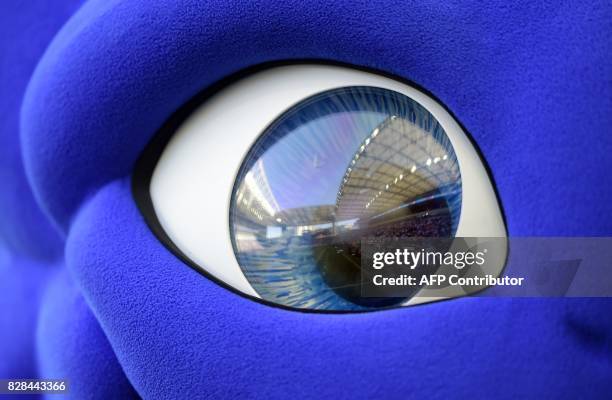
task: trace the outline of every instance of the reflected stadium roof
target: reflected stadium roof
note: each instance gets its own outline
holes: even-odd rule
[[[459,176],[459,169],[455,157],[451,157],[441,143],[437,141],[431,133],[424,130],[407,120],[392,116],[379,125],[361,145],[347,168],[337,196],[336,213],[337,221],[373,216],[411,201],[426,193],[451,183]]]
[[[257,162],[246,176],[243,184],[236,193],[237,206],[243,210],[242,216],[258,224],[271,225],[305,226],[373,217],[420,198],[424,195],[453,183],[461,176],[455,155],[450,155],[445,147],[430,131],[441,131],[441,127],[434,125],[429,132],[402,118],[391,116],[378,125],[361,144],[354,154],[339,185],[335,204],[311,206],[282,210],[278,204],[268,181],[266,172],[262,161]]]

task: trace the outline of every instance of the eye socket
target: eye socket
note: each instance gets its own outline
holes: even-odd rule
[[[452,293],[426,295],[413,298],[362,298],[359,294],[360,238],[380,235],[490,237],[505,237],[505,229],[497,200],[482,161],[460,126],[442,106],[418,89],[376,74],[341,67],[318,65],[301,65],[272,68],[239,80],[206,100],[179,126],[153,168],[148,192],[155,219],[167,240],[190,263],[246,295],[291,308],[342,311],[360,311],[425,302],[457,295]]]

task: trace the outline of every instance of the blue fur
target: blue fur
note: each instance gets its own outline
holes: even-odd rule
[[[0,128],[2,165],[0,234],[8,255],[0,269],[4,282],[33,280],[34,289],[12,284],[1,294],[2,313],[13,306],[25,310],[19,325],[0,319],[0,356],[20,345],[27,361],[10,365],[20,374],[67,373],[77,391],[110,398],[100,384],[87,386],[98,363],[103,363],[126,397],[133,395],[125,376],[143,398],[456,398],[607,398],[612,367],[612,302],[606,299],[463,299],[398,310],[352,315],[315,315],[277,309],[242,298],[204,278],[171,254],[149,231],[132,198],[129,183],[136,158],[170,114],[203,89],[234,72],[268,61],[311,58],[344,62],[396,74],[423,86],[441,100],[472,135],[492,171],[511,236],[610,236],[612,232],[611,137],[612,111],[612,7],[607,1],[588,4],[531,1],[474,3],[463,1],[226,1],[89,1],[61,29],[43,56],[42,50],[75,7],[65,0],[50,10],[42,2],[0,13],[3,22],[0,106],[8,122]],[[58,350],[71,337],[83,336],[96,351]],[[65,310],[68,316],[51,318],[56,309]],[[18,47],[7,37],[21,38]],[[38,331],[38,346],[32,328]]]

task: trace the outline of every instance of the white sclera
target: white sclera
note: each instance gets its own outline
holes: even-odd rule
[[[151,199],[159,222],[172,242],[192,261],[201,268],[225,283],[250,296],[260,297],[250,285],[237,262],[231,243],[229,220],[229,210],[234,182],[244,158],[256,140],[272,122],[288,109],[308,97],[332,89],[349,86],[372,86],[396,91],[416,100],[438,120],[449,138],[457,157],[462,179],[462,195],[461,212],[456,237],[506,237],[505,229],[499,206],[491,183],[479,156],[458,123],[441,105],[427,95],[412,87],[392,79],[375,74],[336,66],[314,65],[295,65],[272,68],[252,75],[230,85],[203,103],[178,129],[163,152],[153,172],[150,188]],[[406,302],[405,306],[462,295],[449,290],[426,292]],[[496,266],[488,272],[496,276],[501,272],[505,258],[505,251]]]

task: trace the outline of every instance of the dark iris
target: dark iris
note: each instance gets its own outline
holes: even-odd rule
[[[449,237],[455,234],[461,207],[461,179],[458,163],[450,141],[436,119],[416,101],[397,92],[373,87],[349,87],[324,92],[304,100],[286,112],[267,129],[250,150],[238,174],[231,203],[230,224],[234,249],[239,264],[250,283],[263,299],[291,307],[328,310],[360,310],[391,306],[404,302],[407,298],[370,298],[361,296],[361,239],[376,237]]]

